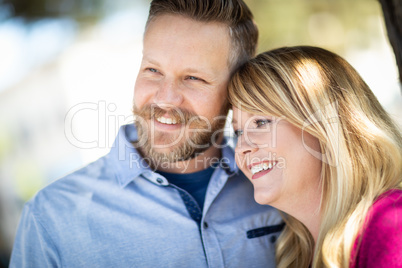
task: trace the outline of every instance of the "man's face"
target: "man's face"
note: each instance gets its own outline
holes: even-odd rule
[[[160,15],[149,24],[144,37],[143,56],[142,62],[135,86],[134,109],[137,119],[136,123],[139,135],[139,147],[144,156],[150,158],[154,161],[164,161],[173,162],[187,160],[194,157],[196,153],[204,151],[221,137],[227,111],[227,85],[230,75],[228,60],[230,44],[228,29],[224,24],[198,22],[181,16],[167,15]]]

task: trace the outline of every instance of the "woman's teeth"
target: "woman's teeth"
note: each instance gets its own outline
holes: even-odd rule
[[[257,165],[253,166],[251,169],[251,171],[253,175],[264,170],[269,170],[273,168],[276,164],[276,162],[272,163],[271,162],[269,163],[264,163]]]
[[[163,117],[159,117],[155,119],[157,120],[157,121],[164,124],[177,124],[177,123],[176,119],[172,118],[174,119],[170,118]]]

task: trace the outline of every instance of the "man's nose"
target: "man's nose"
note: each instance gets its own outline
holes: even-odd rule
[[[182,94],[178,85],[174,80],[165,78],[160,82],[159,87],[154,96],[154,103],[160,106],[169,105],[178,106],[183,102],[183,98]]]

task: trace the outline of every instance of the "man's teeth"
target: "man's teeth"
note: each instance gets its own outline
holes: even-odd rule
[[[169,118],[163,117],[160,117],[156,118],[157,121],[161,123],[168,124],[177,124],[177,123],[176,119]]]
[[[253,166],[251,169],[251,171],[253,175],[264,170],[268,170],[273,168],[276,164],[277,163],[273,163],[269,162],[271,163],[265,163]]]

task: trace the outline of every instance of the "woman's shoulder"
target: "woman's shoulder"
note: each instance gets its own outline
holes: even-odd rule
[[[376,199],[375,203],[380,202],[389,201],[402,202],[401,200],[402,196],[402,189],[390,189],[382,194]]]
[[[398,226],[402,226],[402,190],[398,189],[392,189],[379,196],[367,213],[365,224],[365,228],[364,232],[371,231],[375,231],[371,229],[377,229],[382,234],[385,228],[391,228],[391,230]],[[402,229],[395,229],[395,231],[399,231]]]
[[[358,254],[355,265],[350,266],[353,267],[388,267],[398,267],[402,262],[402,190],[396,189],[392,189],[379,196],[372,206],[369,210],[366,217],[365,222],[361,231],[361,238],[358,237],[355,243],[355,247],[358,247]]]
[[[393,213],[402,213],[401,209],[402,207],[402,190],[400,189],[392,189],[387,191],[378,197],[370,209],[368,215],[369,216],[372,214],[380,214],[377,216],[383,216],[383,214],[388,212]]]

